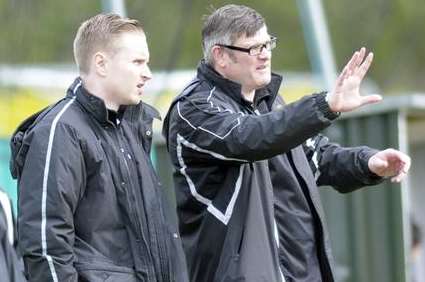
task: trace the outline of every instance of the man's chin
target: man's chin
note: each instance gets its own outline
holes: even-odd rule
[[[258,88],[261,88],[269,84],[271,80],[271,77],[266,77],[268,78],[265,78],[260,81],[258,81]]]
[[[129,100],[125,102],[125,105],[129,106],[133,105],[137,105],[141,103],[142,99],[131,99],[133,100]]]
[[[133,103],[133,104],[137,104],[135,105],[139,104],[142,100],[142,96],[140,95],[139,95],[132,97]]]

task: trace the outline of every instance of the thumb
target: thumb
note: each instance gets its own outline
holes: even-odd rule
[[[372,157],[369,162],[369,169],[376,174],[381,176],[383,170],[385,170],[388,166],[388,162],[378,157]]]
[[[374,161],[374,164],[373,165],[379,168],[384,168],[388,166],[388,162],[385,160],[378,158],[377,157]]]
[[[383,99],[381,95],[374,94],[374,95],[363,96],[361,101],[362,105],[371,104],[379,102]]]

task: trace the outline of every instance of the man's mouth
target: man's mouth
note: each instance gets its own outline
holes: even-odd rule
[[[144,94],[143,93],[143,88],[144,84],[143,83],[139,83],[138,85],[137,83],[138,93],[140,95]]]

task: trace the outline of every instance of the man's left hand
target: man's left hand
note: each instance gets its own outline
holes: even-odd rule
[[[395,182],[399,183],[406,175],[409,169],[411,164],[411,160],[409,156],[397,150],[393,149],[387,149],[377,153],[370,158],[368,162],[368,166],[371,171],[379,176],[384,177],[391,177],[391,182]]]

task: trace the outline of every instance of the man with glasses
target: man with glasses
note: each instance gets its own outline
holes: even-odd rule
[[[174,176],[180,229],[191,281],[309,281],[333,281],[329,243],[323,223],[317,185],[333,185],[343,192],[380,182],[384,176],[392,176],[394,181],[401,181],[410,166],[409,157],[395,150],[377,151],[366,147],[342,148],[317,135],[343,112],[350,111],[366,104],[377,102],[382,98],[378,95],[360,96],[359,86],[372,61],[372,53],[366,56],[364,47],[355,53],[337,80],[332,92],[309,95],[294,103],[285,106],[278,93],[282,78],[271,72],[271,51],[276,47],[276,38],[270,36],[263,18],[254,10],[245,6],[227,5],[215,11],[206,18],[202,32],[204,59],[199,64],[196,77],[173,102],[164,123],[164,132],[172,162],[176,170]]]
[[[233,50],[235,50],[247,53],[251,56],[257,56],[264,52],[262,51],[265,49],[269,51],[273,50],[276,46],[277,38],[273,36],[270,36],[270,40],[269,40],[264,43],[254,45],[248,48],[244,48],[231,45],[221,44],[216,44],[219,46],[227,48]]]

